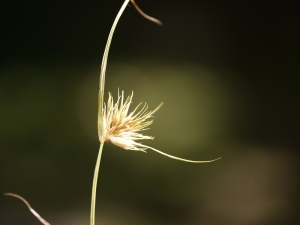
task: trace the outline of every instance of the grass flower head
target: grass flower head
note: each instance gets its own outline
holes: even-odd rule
[[[128,150],[132,150],[145,151],[147,146],[141,144],[135,141],[145,139],[153,139],[153,137],[144,135],[138,132],[148,129],[147,127],[153,123],[153,114],[161,107],[163,103],[160,104],[157,108],[152,111],[147,112],[148,106],[145,102],[144,104],[140,103],[132,112],[129,112],[129,109],[132,102],[133,93],[124,100],[124,93],[122,90],[121,96],[118,92],[118,98],[116,103],[114,103],[112,95],[109,92],[109,96],[107,106],[104,105],[103,112],[103,132],[99,134],[99,138],[101,142],[110,141],[114,144],[124,149]]]

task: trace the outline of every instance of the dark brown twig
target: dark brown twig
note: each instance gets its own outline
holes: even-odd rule
[[[132,4],[135,8],[142,16],[151,21],[161,26],[162,24],[162,22],[157,19],[146,14],[139,8],[135,2],[135,0],[130,0]]]

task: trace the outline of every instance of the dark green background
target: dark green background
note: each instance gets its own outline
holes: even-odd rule
[[[180,1],[136,0],[137,4],[147,13],[163,21],[162,28],[142,18],[133,7],[127,7],[119,23],[113,40],[108,63],[106,93],[110,91],[116,96],[118,87],[128,94],[134,89],[134,106],[141,101],[147,101],[151,110],[163,100],[165,105],[155,114],[155,122],[146,133],[155,136],[155,140],[144,143],[171,154],[191,159],[207,160],[222,156],[221,160],[212,164],[195,165],[171,160],[149,150],[147,154],[123,150],[110,144],[105,145],[99,180],[96,223],[101,224],[186,224],[225,225],[244,224],[299,224],[300,203],[299,188],[300,109],[299,105],[300,15],[293,1]],[[38,212],[53,224],[88,224],[92,178],[99,142],[97,138],[97,97],[99,73],[102,55],[110,28],[123,0],[109,1],[13,1],[1,3],[0,68],[0,193],[13,192],[24,196]],[[2,196],[0,200],[0,224],[39,224],[22,203],[10,197]]]

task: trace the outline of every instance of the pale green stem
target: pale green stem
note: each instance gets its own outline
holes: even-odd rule
[[[115,19],[111,29],[108,37],[107,42],[103,56],[101,67],[100,75],[99,94],[98,98],[99,98],[98,118],[98,132],[102,134],[103,134],[103,109],[105,81],[105,76],[107,63],[109,51],[113,35],[118,22],[121,16],[130,0],[125,0]],[[103,140],[100,140],[100,142],[103,142]]]
[[[99,94],[98,99],[99,97],[98,120],[98,133],[101,140],[100,141],[100,147],[96,164],[94,173],[92,190],[91,207],[90,221],[90,225],[95,225],[95,213],[96,199],[97,183],[99,170],[100,166],[101,158],[104,142],[105,134],[104,136],[103,114],[103,104],[105,81],[105,77],[108,55],[114,31],[119,20],[128,3],[131,0],[125,0],[122,6],[115,19],[110,32],[108,38],[103,57],[101,67],[100,75]]]
[[[95,223],[95,215],[96,199],[97,183],[99,171],[101,159],[102,152],[104,143],[101,143],[100,146],[98,155],[94,172],[93,183],[92,189],[91,206],[90,223],[90,225],[94,225]]]

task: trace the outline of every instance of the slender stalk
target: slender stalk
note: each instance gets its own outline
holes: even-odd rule
[[[162,22],[157,19],[146,14],[139,8],[135,2],[135,0],[131,0],[132,5],[133,5],[138,12],[144,17],[149,20],[161,26],[162,24]]]
[[[128,3],[131,0],[125,0],[120,10],[117,15],[110,31],[105,49],[102,61],[100,75],[99,94],[98,99],[99,97],[98,120],[98,133],[100,140],[100,146],[94,173],[92,190],[91,205],[90,221],[90,225],[95,225],[95,216],[96,198],[97,184],[98,176],[100,165],[102,152],[104,143],[104,139],[105,135],[104,136],[103,115],[103,104],[105,81],[105,77],[108,55],[110,47],[110,46],[114,32],[114,31],[119,20]]]
[[[44,224],[45,225],[50,225],[50,223],[48,222],[39,215],[30,205],[22,196],[12,193],[4,193],[4,195],[8,196],[12,196],[19,199],[25,203],[28,208],[35,217],[40,220],[40,222]]]
[[[101,67],[100,76],[99,89],[99,93],[98,100],[99,98],[98,115],[98,133],[103,135],[100,139],[100,142],[103,143],[104,141],[103,137],[104,138],[103,119],[103,109],[105,81],[105,76],[109,51],[114,32],[118,22],[121,16],[130,0],[125,0],[115,19],[111,29],[108,37],[107,42],[103,56]],[[100,134],[99,137],[101,136]]]
[[[90,225],[94,225],[95,223],[95,215],[96,199],[97,183],[99,171],[101,159],[102,152],[104,143],[101,143],[100,146],[98,155],[94,172],[93,183],[92,189],[91,206],[90,223]]]
[[[100,141],[100,146],[97,160],[94,173],[92,191],[91,204],[90,225],[95,225],[95,213],[96,199],[97,183],[99,170],[100,166],[102,151],[106,136],[105,133],[103,116],[104,100],[105,77],[106,70],[109,51],[114,32],[119,20],[127,5],[131,1],[140,14],[141,13],[146,18],[159,24],[161,24],[161,22],[147,15],[140,10],[136,4],[134,0],[125,0],[115,19],[109,34],[102,60],[100,75],[99,92],[98,98],[99,100],[98,105],[99,103],[98,110],[98,133]]]

